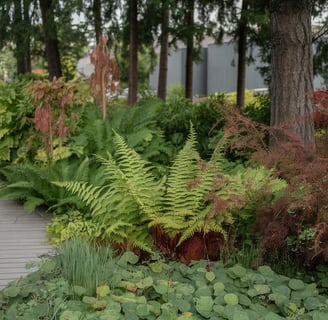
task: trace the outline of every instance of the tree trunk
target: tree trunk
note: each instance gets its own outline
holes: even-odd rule
[[[168,61],[168,51],[169,47],[168,43],[169,35],[168,29],[169,25],[169,5],[164,3],[163,13],[162,28],[162,32],[160,40],[161,47],[160,54],[159,72],[158,91],[158,97],[163,100],[166,101],[167,83]]]
[[[101,6],[101,0],[94,0],[93,3],[92,11],[93,11],[94,24],[96,41],[97,45],[99,43],[100,39],[102,36],[102,25]]]
[[[16,46],[14,52],[17,64],[17,74],[31,73],[30,41],[30,29],[31,27],[29,13],[30,1],[24,1],[23,6],[21,2],[14,2],[14,41]]]
[[[187,44],[186,53],[186,63],[185,84],[185,97],[192,100],[193,96],[193,41],[193,30],[192,32],[194,25],[194,0],[188,0],[187,3],[188,3],[187,8],[187,19],[186,19],[188,27],[191,29],[190,33],[188,34],[187,41],[186,46]]]
[[[137,28],[138,22],[137,24],[138,6],[138,0],[130,0],[130,35],[129,58],[129,65],[128,88],[129,89],[128,96],[128,106],[134,106],[137,102],[137,89],[138,89],[137,85],[138,79],[137,75],[138,55],[138,43]]]
[[[25,65],[25,70],[28,74],[32,72],[31,55],[30,41],[31,29],[30,9],[31,0],[30,0],[22,2],[24,3],[23,11],[24,9],[24,20],[26,28],[28,31],[25,35],[25,59],[24,57]]]
[[[311,0],[270,0],[270,9],[272,44],[272,76],[271,91],[272,95],[271,102],[271,126],[279,128],[283,127],[285,133],[279,130],[278,139],[286,140],[288,135],[298,137],[305,146],[310,145],[314,150],[314,137],[313,110],[311,100],[309,95],[313,90],[313,65],[311,33]],[[273,136],[270,143],[275,143]]]
[[[248,0],[243,0],[242,3],[241,15],[239,23],[238,32],[238,57],[237,80],[237,105],[240,110],[243,110],[245,105],[245,94],[246,84],[245,86],[246,78],[246,64],[247,42],[247,19],[246,15],[247,15],[246,11],[248,8]]]
[[[49,79],[52,80],[55,78],[59,78],[62,76],[62,72],[59,52],[58,41],[57,35],[56,26],[53,13],[53,0],[40,0],[40,6],[43,24],[44,36],[45,50],[46,58],[48,66]]]

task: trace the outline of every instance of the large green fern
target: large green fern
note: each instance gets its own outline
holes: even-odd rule
[[[216,207],[217,205],[215,197],[211,196],[215,189],[217,181],[219,167],[221,162],[221,157],[218,150],[217,154],[213,155],[211,161],[207,163],[201,160],[196,148],[197,143],[195,130],[191,124],[190,132],[186,143],[183,149],[178,153],[177,157],[170,170],[167,182],[167,188],[163,196],[162,209],[157,216],[153,216],[149,227],[160,226],[165,232],[171,236],[179,235],[179,240],[178,245],[191,236],[196,232],[206,233],[210,231],[220,232],[225,235],[224,225],[232,222],[231,214],[227,211],[219,213]]]
[[[116,133],[114,135],[114,143],[116,147],[116,151],[114,155],[108,154],[108,158],[98,157],[98,161],[103,165],[106,182],[103,187],[97,186],[87,183],[72,182],[56,183],[57,185],[65,187],[68,191],[78,196],[85,204],[89,209],[93,220],[103,227],[102,239],[122,244],[128,247],[135,246],[147,251],[151,251],[152,244],[148,230],[147,224],[149,220],[149,216],[154,215],[160,208],[160,200],[162,193],[163,186],[160,181],[156,181],[152,173],[152,167],[137,153],[133,149],[129,148],[121,136]]]
[[[209,162],[201,161],[196,148],[196,133],[191,125],[190,133],[184,147],[179,153],[169,172],[166,189],[162,201],[162,210],[156,212],[157,216],[153,216],[149,226],[159,226],[167,235],[179,237],[178,246],[185,240],[191,237],[197,232],[204,234],[214,231],[226,235],[227,227],[237,220],[249,225],[254,221],[256,208],[260,205],[259,195],[264,196],[267,206],[271,204],[270,195],[273,200],[286,185],[284,181],[273,177],[273,172],[263,167],[251,168],[238,165],[234,173],[229,173],[232,165],[224,159],[222,151],[224,146],[218,144]]]
[[[272,178],[272,172],[264,168],[245,168],[241,166],[233,173],[225,173],[227,167],[230,171],[232,166],[225,161],[220,146],[216,149],[209,162],[202,161],[196,149],[196,133],[191,124],[189,136],[184,147],[178,154],[170,169],[166,180],[158,181],[153,174],[152,167],[134,149],[130,148],[122,137],[114,132],[114,142],[116,150],[114,154],[108,154],[107,158],[97,157],[103,168],[105,183],[101,186],[83,182],[60,182],[55,184],[65,187],[68,191],[77,196],[88,207],[90,220],[85,224],[78,220],[76,226],[73,221],[69,227],[80,231],[86,229],[93,230],[96,225],[97,234],[101,234],[100,239],[122,244],[126,247],[138,247],[147,251],[151,251],[152,245],[149,228],[158,227],[166,234],[172,237],[178,237],[177,246],[197,232],[205,234],[213,231],[225,235],[228,226],[234,223],[235,219],[247,219],[254,215],[259,193],[265,190],[275,193],[286,185],[282,182]]]

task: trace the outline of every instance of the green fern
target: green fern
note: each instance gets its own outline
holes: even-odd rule
[[[227,226],[233,225],[236,220],[241,220],[249,226],[254,221],[255,211],[259,204],[259,195],[263,195],[269,206],[267,194],[271,195],[273,201],[282,189],[286,187],[284,180],[276,179],[272,176],[273,172],[262,167],[254,168],[237,165],[236,173],[232,174],[225,173],[231,171],[231,164],[223,156],[224,144],[218,144],[209,162],[202,162],[196,150],[196,134],[191,124],[189,137],[184,147],[179,153],[170,170],[167,182],[167,188],[163,197],[162,210],[157,211],[157,215],[153,216],[149,226],[158,226],[172,237],[179,235],[178,246],[197,232],[205,234],[212,231],[226,235]]]
[[[56,162],[47,166],[42,166],[31,164],[11,164],[6,166],[0,170],[7,180],[4,188],[0,190],[0,199],[23,201],[26,212],[31,212],[41,205],[46,205],[51,210],[55,209],[59,212],[70,206],[79,207],[79,200],[75,197],[70,197],[68,193],[63,189],[56,186],[51,183],[52,179],[60,181],[71,179],[86,180],[88,177],[89,159],[87,157],[82,161],[78,160],[74,161],[68,159]]]
[[[147,223],[150,215],[154,215],[161,208],[159,207],[163,187],[161,182],[155,180],[152,171],[152,167],[137,153],[133,149],[129,148],[123,138],[118,134],[114,132],[114,142],[116,150],[114,155],[108,154],[108,158],[97,157],[98,161],[103,165],[106,184],[100,187],[87,183],[72,182],[56,183],[56,185],[65,187],[71,193],[77,195],[82,202],[89,208],[92,220],[103,227],[103,240],[107,240],[123,244],[127,247],[131,246],[135,246],[147,251],[151,251],[151,240],[149,235]]]
[[[218,149],[217,154],[213,154],[211,161],[207,163],[202,161],[196,149],[197,142],[195,130],[191,124],[189,136],[183,149],[179,152],[175,161],[170,169],[169,175],[167,181],[167,188],[162,201],[163,208],[157,216],[153,216],[149,226],[159,226],[168,234],[172,236],[180,235],[178,245],[191,236],[196,232],[206,233],[212,231],[219,232],[225,235],[224,225],[232,222],[231,212],[227,211],[218,214],[215,201],[208,196],[215,190],[218,177],[218,171],[223,170],[220,166],[223,162],[223,158]]]
[[[130,148],[121,135],[114,131],[113,142],[117,151],[113,154],[108,154],[107,158],[97,156],[97,160],[102,164],[104,179],[104,184],[100,186],[86,182],[57,182],[56,185],[65,187],[66,190],[75,195],[87,206],[89,211],[87,225],[92,226],[88,230],[98,230],[95,233],[100,240],[109,241],[119,244],[126,248],[137,247],[147,251],[152,251],[152,243],[149,228],[157,226],[165,233],[173,237],[178,236],[178,246],[197,232],[205,234],[213,231],[226,235],[227,227],[239,219],[246,221],[253,217],[259,194],[268,188],[266,192],[277,193],[286,184],[282,181],[272,178],[272,171],[261,168],[245,168],[239,165],[233,174],[231,168],[231,164],[226,161],[222,154],[222,147],[216,148],[209,162],[202,161],[196,149],[196,132],[191,124],[189,135],[184,147],[178,154],[170,169],[166,180],[159,181],[154,178],[152,166],[139,155],[134,149]],[[83,231],[87,226],[78,220],[76,225]],[[228,167],[230,174],[225,173]],[[71,224],[70,229],[75,225]]]

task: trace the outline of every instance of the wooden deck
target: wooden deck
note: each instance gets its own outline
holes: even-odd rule
[[[50,220],[50,215],[46,213],[38,212],[31,214],[26,213],[21,205],[13,201],[5,201],[1,200],[0,203],[0,290],[11,281],[19,278],[32,271],[25,268],[26,264],[30,262],[37,261],[39,256],[43,254],[49,253],[53,250],[46,239],[46,225]]]

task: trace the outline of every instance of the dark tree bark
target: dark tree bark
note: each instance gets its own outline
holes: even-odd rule
[[[313,89],[313,65],[312,50],[311,27],[311,0],[270,0],[270,10],[272,42],[272,85],[271,90],[272,94],[271,105],[271,125],[285,128],[287,132],[300,138],[304,145],[310,145],[314,150],[314,128],[312,116],[312,104],[309,94]],[[284,135],[280,134],[279,139],[285,139]],[[271,143],[274,143],[273,138]]]
[[[14,39],[16,47],[15,46],[14,54],[17,64],[17,74],[31,73],[31,64],[30,41],[30,35],[31,25],[29,13],[30,1],[24,1],[24,3],[14,1]]]
[[[129,64],[128,87],[129,91],[128,94],[128,106],[134,106],[137,102],[138,78],[137,70],[138,62],[138,37],[137,30],[138,24],[137,20],[138,10],[138,0],[131,0],[129,9],[130,9],[130,34],[129,57]]]
[[[46,58],[48,66],[49,79],[52,80],[55,78],[58,78],[62,76],[62,71],[59,51],[57,34],[55,22],[53,12],[53,0],[40,0],[40,6],[43,24],[44,36],[45,50]]]
[[[194,45],[193,34],[192,30],[194,25],[194,7],[195,5],[194,0],[189,0],[187,1],[187,5],[186,20],[187,24],[191,29],[190,33],[188,35],[186,45],[187,45],[186,52],[186,63],[185,84],[185,96],[188,100],[193,98],[193,55]]]
[[[241,15],[238,28],[238,56],[237,79],[237,105],[240,110],[244,109],[245,102],[246,76],[246,64],[247,42],[247,22],[246,11],[248,7],[248,0],[243,0],[242,2]]]
[[[92,11],[93,11],[94,24],[96,41],[97,45],[99,43],[100,39],[102,36],[102,24],[101,5],[101,0],[94,0],[93,3]]]
[[[169,47],[168,43],[169,37],[169,29],[168,31],[169,23],[169,6],[165,3],[164,2],[163,6],[162,31],[160,41],[161,46],[160,55],[159,70],[158,93],[158,97],[163,100],[166,101],[167,85],[168,60],[168,53]]]
[[[25,64],[25,71],[28,73],[32,73],[31,52],[30,44],[31,26],[30,11],[30,7],[31,1],[29,0],[23,2],[24,6],[23,8],[24,12],[24,20],[26,28],[28,31],[26,35],[25,36],[25,60],[24,58]]]

